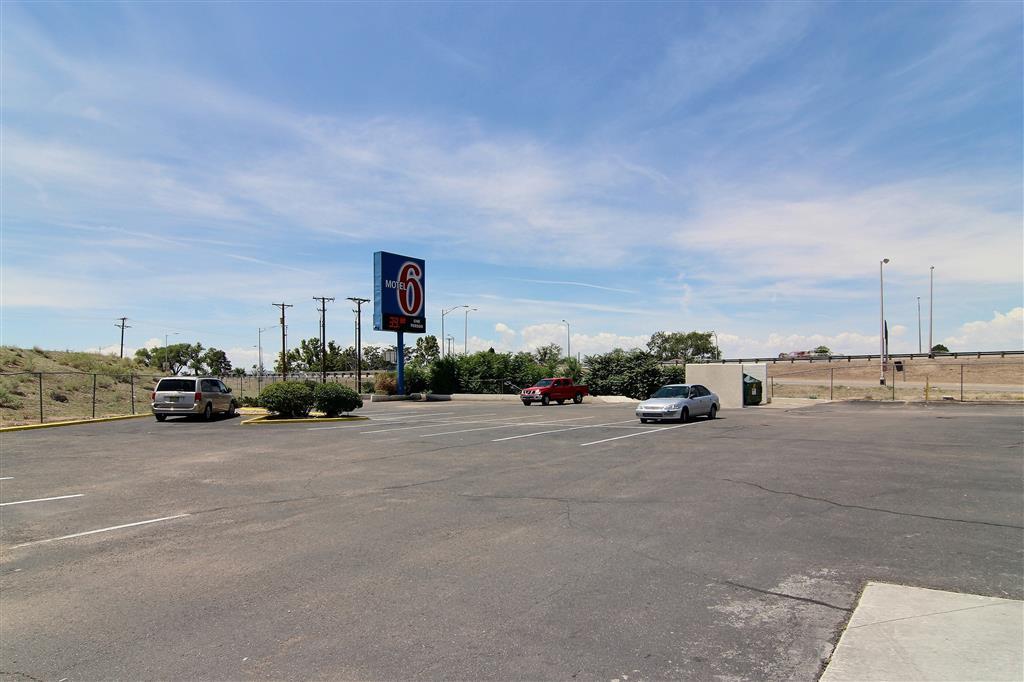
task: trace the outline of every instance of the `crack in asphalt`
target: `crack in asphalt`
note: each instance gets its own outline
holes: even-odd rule
[[[986,526],[1024,530],[1023,526],[993,522],[962,519],[896,511],[888,509],[851,504],[840,503],[824,498],[806,495],[790,491],[776,490],[752,482],[727,478],[722,478],[718,480],[751,486],[769,493],[792,496],[807,500],[821,502],[838,507],[844,508],[865,510],[901,516],[913,517],[934,520]]]

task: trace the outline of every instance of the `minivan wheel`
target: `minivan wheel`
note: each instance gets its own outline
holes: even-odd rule
[[[227,412],[227,418],[234,418],[236,415],[236,404],[232,401]]]
[[[211,403],[207,403],[203,413],[203,420],[208,421],[212,419],[213,411]]]
[[[162,422],[166,420],[166,415],[162,414],[155,414],[155,418],[158,422]]]

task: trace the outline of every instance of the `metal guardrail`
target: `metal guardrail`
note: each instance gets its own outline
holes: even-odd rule
[[[880,360],[881,356],[877,354],[855,354],[849,355],[826,355],[798,357],[736,358],[727,359],[695,361],[691,364],[767,363],[800,362],[833,362],[841,360]],[[1024,355],[1024,350],[1004,350],[1002,351],[980,351],[937,353],[911,353],[889,354],[885,357],[892,359],[929,359],[971,357],[981,358],[990,356],[1005,357],[1009,355]],[[662,361],[660,365],[669,366],[681,364],[680,360]]]

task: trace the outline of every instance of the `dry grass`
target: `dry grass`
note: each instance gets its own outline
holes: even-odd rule
[[[48,422],[93,417],[93,390],[95,373],[95,417],[130,414],[132,410],[132,373],[134,377],[135,405],[137,411],[148,409],[149,394],[154,384],[155,374],[131,360],[91,353],[16,348],[5,346],[0,348],[0,415],[0,426],[40,422],[40,379],[38,373],[42,373],[42,402],[43,420]]]

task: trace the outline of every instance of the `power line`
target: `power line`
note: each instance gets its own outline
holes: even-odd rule
[[[361,305],[370,301],[370,299],[357,297],[349,297],[346,299],[355,303],[357,307],[356,312],[356,363],[357,385],[357,393],[362,393],[361,372]]]
[[[294,305],[282,303],[272,303],[273,306],[279,307],[281,311],[280,322],[282,337],[282,349],[281,353],[282,357],[282,370],[283,380],[287,380],[287,374],[288,368],[287,359],[286,336],[285,309]]]
[[[124,330],[127,328],[133,328],[129,325],[125,325],[128,318],[123,317],[119,318],[120,323],[115,323],[114,327],[120,327],[121,331],[120,344],[120,359],[124,357],[123,353],[124,349]]]
[[[326,383],[326,301],[334,302],[336,300],[332,297],[313,297],[314,300],[320,301],[320,308],[318,308],[320,314],[321,372],[321,383]]]

